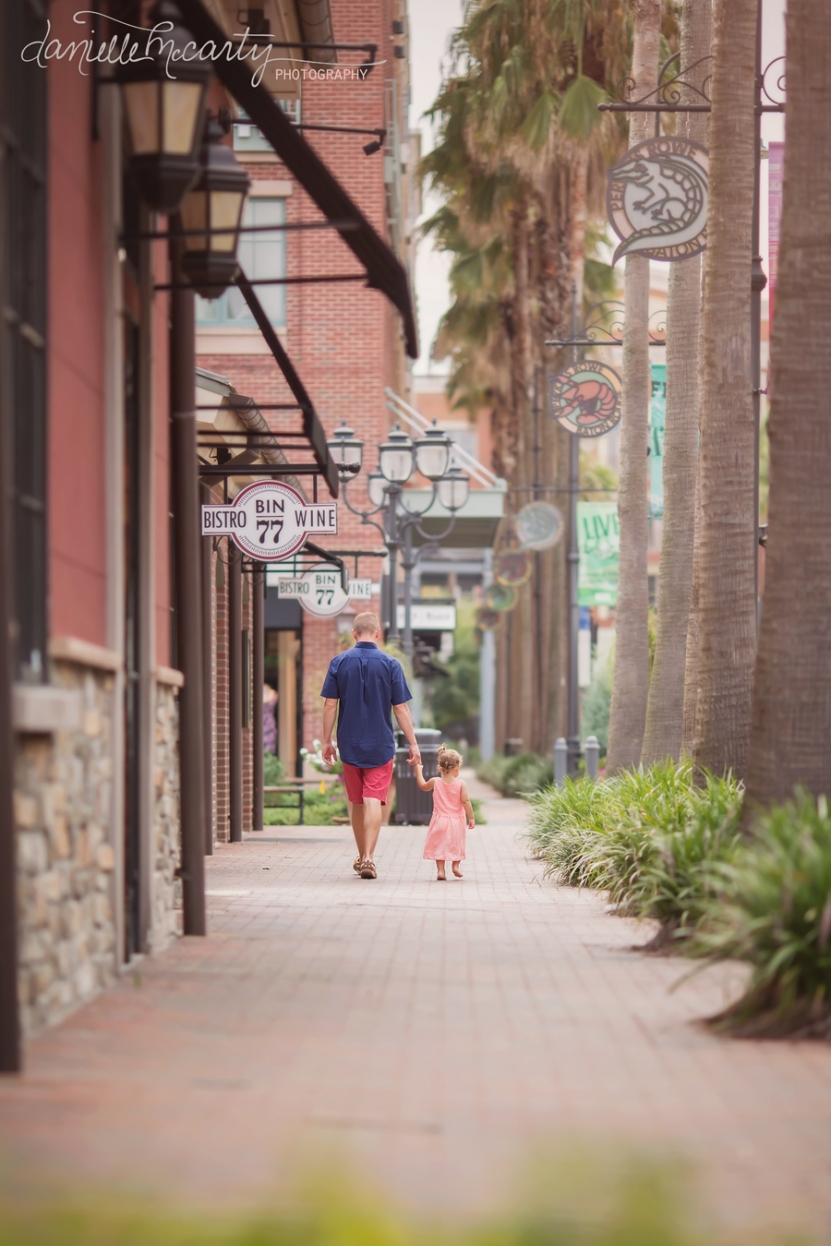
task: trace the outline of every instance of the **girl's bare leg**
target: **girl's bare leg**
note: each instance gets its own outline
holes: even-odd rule
[[[452,866],[453,874],[458,878],[462,878],[463,875],[460,869],[460,861],[453,861]]]
[[[446,881],[445,866],[445,860],[436,860],[437,872],[437,881]]]

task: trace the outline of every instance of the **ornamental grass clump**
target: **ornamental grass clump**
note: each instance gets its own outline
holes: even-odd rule
[[[752,835],[730,861],[719,868],[717,888],[694,940],[694,951],[713,960],[738,959],[752,966],[749,986],[741,998],[713,1020],[715,1024],[747,1036],[792,1034],[831,1037],[831,819],[826,798],[798,792],[795,800],[757,816]]]
[[[715,865],[731,860],[737,848],[742,789],[733,779],[708,776],[702,789],[693,785],[691,764],[666,761],[644,769],[626,771],[595,784],[587,778],[546,789],[532,798],[529,838],[536,855],[547,862],[547,873],[560,883],[605,891],[618,914],[656,919],[663,929],[651,946],[656,950],[672,939],[687,938],[701,919],[714,888]]]

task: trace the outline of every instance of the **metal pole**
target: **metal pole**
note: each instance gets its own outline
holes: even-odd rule
[[[411,659],[414,652],[411,609],[412,605],[412,572],[414,565],[412,554],[412,538],[411,525],[405,521],[404,528],[404,555],[402,563],[404,574],[404,632],[403,649],[406,656]]]
[[[761,295],[767,283],[760,253],[760,180],[762,101],[762,18],[763,0],[758,0],[756,42],[754,153],[754,178],[752,220],[751,317],[751,382],[753,402],[754,440],[753,558],[757,631],[759,622],[759,544],[760,462],[761,376]]]
[[[579,731],[578,651],[579,637],[578,571],[579,561],[577,525],[577,507],[579,488],[579,437],[571,433],[569,449],[569,546],[566,558],[568,569],[568,709],[567,719],[568,773],[575,773],[580,752]],[[572,283],[572,338],[577,339],[578,333],[577,286]],[[575,345],[572,349],[572,362],[578,362],[578,349]]]
[[[205,849],[206,855],[212,855],[214,838],[213,781],[214,700],[213,695],[213,644],[212,543],[210,538],[201,537],[202,568],[202,648],[203,670],[203,741]],[[211,504],[211,492],[209,483],[203,480],[200,484],[200,499],[203,504]]]
[[[181,875],[183,884],[184,934],[204,935],[206,931],[204,862],[205,840],[203,745],[203,678],[200,568],[201,564],[195,399],[195,297],[192,290],[175,289],[171,295],[170,346],[171,451],[175,506],[173,525],[176,585],[177,657],[185,680],[179,698],[180,812],[182,845]],[[171,269],[175,278],[179,271],[179,242],[170,242]]]
[[[243,804],[242,695],[242,554],[230,539],[228,545],[228,709],[229,731],[229,792],[230,842],[242,842]]]
[[[496,690],[495,665],[495,633],[491,630],[487,630],[482,633],[480,656],[480,674],[479,678],[480,702],[479,739],[481,757],[483,761],[489,760],[495,753],[495,694]],[[483,588],[487,588],[493,580],[493,550],[489,548],[483,551]]]
[[[387,487],[388,497],[387,526],[388,535],[386,544],[389,551],[390,579],[390,623],[387,639],[397,643],[399,639],[399,632],[397,620],[398,596],[397,581],[397,557],[399,546],[397,515],[397,504],[401,486],[393,484]]]
[[[10,409],[10,370],[7,366],[0,369],[0,1072],[19,1072],[22,1066],[19,1016],[16,879],[16,837],[13,807],[14,773],[14,742],[12,716],[12,661],[10,640],[13,609],[11,594],[11,552],[9,504],[10,493],[8,413]],[[9,322],[0,326],[0,361],[7,363],[5,347],[13,330]]]
[[[252,829],[262,831],[264,824],[264,753],[263,730],[264,654],[264,620],[265,570],[256,569],[253,574],[252,581],[253,679],[252,711],[253,721],[253,796]]]

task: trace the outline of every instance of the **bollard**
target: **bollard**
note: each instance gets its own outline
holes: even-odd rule
[[[592,735],[586,738],[584,746],[585,763],[587,776],[593,780],[597,780],[599,771],[599,761],[600,747],[599,742],[596,736]]]
[[[561,786],[567,774],[568,764],[568,748],[566,739],[563,736],[556,739],[554,746],[554,783]]]

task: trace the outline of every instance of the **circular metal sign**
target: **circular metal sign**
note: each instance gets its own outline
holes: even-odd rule
[[[341,613],[349,603],[349,594],[343,590],[340,568],[333,564],[322,564],[301,575],[301,592],[297,595],[302,607],[306,612],[318,617],[332,617]]]
[[[516,531],[523,550],[542,551],[553,547],[561,540],[564,530],[564,522],[562,514],[557,507],[550,503],[542,501],[527,503],[518,511],[515,518]]]
[[[238,547],[252,558],[263,561],[282,561],[289,558],[302,547],[308,535],[337,532],[337,509],[334,503],[319,504],[306,502],[298,491],[282,481],[257,481],[243,488],[230,506],[203,506],[203,533],[231,536]],[[214,516],[206,529],[206,515]]]
[[[610,431],[620,420],[620,401],[622,382],[618,373],[608,365],[593,360],[571,365],[551,378],[549,384],[549,409],[551,417],[568,432],[586,438],[598,437]]]
[[[497,630],[503,621],[504,615],[500,612],[482,607],[480,607],[477,613],[477,626],[484,631],[493,631]]]
[[[494,573],[496,579],[501,585],[514,586],[520,585],[528,579],[531,573],[531,560],[522,550],[506,550],[499,554],[495,560]]]
[[[613,264],[624,255],[636,253],[648,259],[670,262],[690,258],[705,249],[708,194],[708,150],[698,142],[673,136],[664,136],[643,141],[629,150],[618,164],[607,172],[607,215],[613,229],[621,240],[613,256]]]
[[[502,584],[497,581],[488,586],[484,593],[484,604],[491,611],[510,611],[515,607],[517,600],[517,595],[514,587]]]

